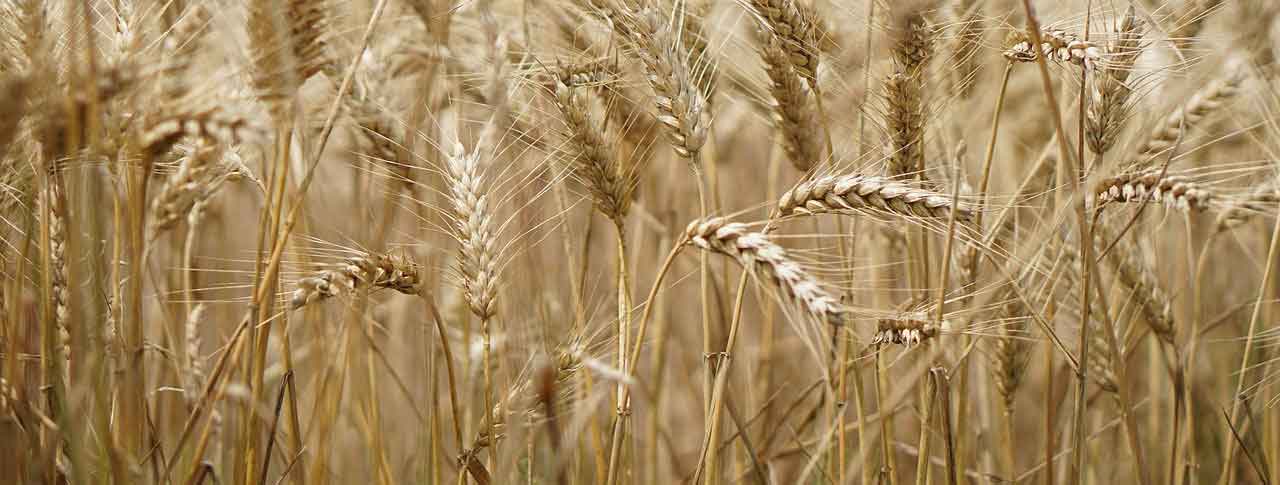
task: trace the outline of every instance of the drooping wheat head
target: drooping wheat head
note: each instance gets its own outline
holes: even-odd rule
[[[816,321],[836,325],[843,325],[850,310],[829,292],[820,281],[789,256],[786,251],[763,233],[751,231],[746,224],[729,222],[723,218],[712,218],[705,220],[696,220],[688,225],[685,232],[685,238],[688,244],[730,257],[745,268],[756,271],[776,286],[786,300],[790,301]]]
[[[407,295],[419,295],[423,281],[421,268],[414,262],[403,256],[384,254],[359,253],[349,257],[343,262],[331,268],[318,271],[298,280],[290,297],[290,308],[295,310],[307,305],[320,302],[330,298],[353,293],[358,289],[389,289]]]

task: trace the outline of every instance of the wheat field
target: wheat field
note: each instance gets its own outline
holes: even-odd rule
[[[1264,484],[1280,478],[1280,250],[1280,3],[1265,0],[0,0],[0,412],[0,483],[25,484],[889,484]]]

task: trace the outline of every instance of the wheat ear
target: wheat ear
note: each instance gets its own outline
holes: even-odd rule
[[[1047,29],[1040,32],[1042,47],[1038,50],[1033,47],[1033,40],[1029,38],[1026,32],[1018,31],[1012,32],[1006,39],[1006,48],[1003,52],[1004,57],[1012,62],[1025,63],[1035,62],[1042,52],[1047,59],[1059,62],[1065,62],[1079,65],[1087,69],[1091,69],[1104,58],[1104,50],[1095,44],[1081,39],[1075,34],[1060,29]]]
[[[827,291],[821,283],[798,263],[790,258],[786,251],[763,233],[750,231],[745,224],[728,222],[724,217],[693,221],[686,227],[685,236],[688,243],[705,250],[729,256],[745,268],[759,271],[779,289],[785,297],[817,321],[838,325],[844,323],[850,310],[842,304],[839,299]]]
[[[748,4],[770,32],[775,36],[786,53],[791,65],[795,72],[808,82],[811,87],[817,86],[817,75],[819,64],[818,34],[819,30],[816,14],[812,9],[795,0],[749,0]]]
[[[629,211],[632,199],[631,194],[635,186],[636,172],[628,167],[624,167],[616,155],[616,150],[610,138],[598,128],[601,124],[593,115],[587,95],[570,85],[572,73],[565,73],[557,77],[555,89],[555,98],[568,132],[569,145],[574,151],[572,165],[574,173],[586,184],[593,198],[596,208],[619,227]]]
[[[1126,172],[1102,180],[1094,189],[1094,195],[1099,206],[1109,203],[1137,203],[1154,202],[1163,204],[1167,207],[1183,211],[1195,211],[1207,209],[1214,201],[1212,192],[1189,177],[1165,173],[1162,169],[1149,169],[1138,172]]]
[[[783,215],[813,214],[846,211],[862,211],[892,215],[896,217],[949,218],[954,210],[958,222],[970,222],[973,217],[973,209],[966,204],[955,201],[948,195],[916,187],[903,182],[880,176],[854,174],[825,176],[801,183],[782,195],[778,202],[778,212]]]
[[[1215,232],[1227,231],[1246,223],[1259,215],[1275,209],[1280,202],[1280,191],[1276,179],[1258,185],[1248,193],[1222,210],[1215,222]]]
[[[1130,5],[1116,30],[1117,38],[1106,45],[1107,58],[1097,74],[1090,78],[1093,82],[1086,117],[1086,140],[1091,151],[1096,154],[1102,154],[1108,151],[1114,144],[1118,134],[1128,114],[1128,102],[1133,92],[1132,88],[1127,84],[1136,61],[1142,51],[1141,39],[1143,34],[1143,22],[1137,18],[1134,7]]]
[[[382,289],[389,289],[408,295],[416,295],[420,292],[422,281],[421,269],[418,265],[407,258],[384,254],[360,253],[347,258],[344,262],[332,268],[318,271],[298,281],[290,299],[291,309],[298,309],[306,305],[319,302],[329,298],[352,293],[359,288]]]
[[[891,52],[895,70],[884,82],[883,93],[886,110],[884,120],[889,139],[887,167],[889,175],[896,176],[921,173],[924,168],[924,147],[926,114],[926,82],[928,61],[933,55],[934,34],[925,16],[922,4],[907,2],[893,11],[892,44]]]
[[[791,65],[789,54],[778,37],[762,31],[759,36],[761,44],[761,55],[765,70],[770,80],[769,90],[772,97],[770,104],[773,122],[783,140],[784,153],[798,171],[807,172],[820,160],[822,152],[821,141],[818,137],[821,132],[818,125],[811,92],[805,87],[803,79]]]
[[[1227,65],[1224,75],[1210,82],[1192,96],[1177,110],[1171,113],[1150,132],[1138,151],[1137,162],[1148,165],[1161,154],[1173,148],[1182,130],[1191,128],[1200,123],[1209,115],[1220,110],[1239,95],[1241,86],[1248,76],[1244,63],[1239,60],[1230,60]]]
[[[693,159],[705,142],[711,122],[711,115],[700,72],[696,71],[689,52],[668,19],[664,18],[657,9],[647,9],[634,14],[633,24],[628,31],[645,68],[649,84],[653,92],[658,114],[657,119],[668,128],[667,133],[674,148],[681,157]]]

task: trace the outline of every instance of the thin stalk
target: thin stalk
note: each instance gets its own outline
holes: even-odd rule
[[[1059,170],[1059,176],[1070,180],[1071,192],[1076,199],[1075,208],[1080,234],[1080,261],[1091,261],[1092,236],[1085,211],[1085,198],[1079,187],[1080,181],[1076,169],[1078,165],[1069,147],[1061,115],[1044,55],[1037,55],[1036,60],[1047,105],[1052,116],[1058,145],[1060,166],[1066,170]],[[1073,437],[1073,452],[1072,482],[1078,482],[1079,475],[1086,465],[1085,454],[1082,446],[1085,442],[1085,422],[1083,415],[1086,409],[1086,390],[1088,362],[1090,295],[1090,278],[1084,274],[1080,292],[1080,307],[1082,327],[1077,372],[1077,391]],[[1023,0],[1024,10],[1027,16],[1027,28],[1034,46],[1042,46],[1040,26],[1030,0]],[[1091,270],[1087,267],[1083,269],[1086,273]]]
[[[615,229],[617,252],[617,298],[618,368],[622,375],[628,375],[628,361],[627,357],[631,300],[624,226],[621,220],[615,220]],[[623,380],[618,380],[616,392],[616,413],[614,430],[611,438],[608,483],[615,483],[619,473],[622,442],[625,434],[627,417],[630,412],[625,389],[628,384]]]
[[[876,365],[876,390],[877,408],[880,415],[880,433],[883,461],[882,473],[888,474],[888,485],[898,485],[896,470],[896,461],[891,441],[893,440],[891,421],[892,415],[887,404],[886,388],[889,384],[889,370],[884,360],[883,349],[878,346],[874,349]]]
[[[917,460],[915,472],[916,476],[916,485],[926,485],[929,475],[930,439],[931,435],[929,427],[933,418],[934,407],[934,393],[936,389],[932,379],[929,379],[927,385],[920,387],[920,397],[922,412],[917,449]]]
[[[864,408],[863,385],[857,366],[854,366],[852,379],[855,404],[855,410],[857,414],[858,432],[858,441],[859,467],[861,475],[861,485],[868,485],[872,483],[872,468],[869,460],[870,452],[868,448],[867,425],[867,420]]]
[[[712,396],[711,413],[708,419],[707,430],[703,442],[703,454],[705,458],[699,469],[705,469],[706,477],[705,485],[712,485],[717,483],[715,470],[718,466],[719,447],[717,438],[724,404],[724,394],[727,384],[732,353],[735,346],[739,328],[748,279],[746,276],[753,268],[743,267],[744,277],[740,278],[734,305],[733,313],[724,352],[719,356],[719,361],[716,367],[716,378]]]
[[[1233,433],[1230,427],[1239,422],[1243,401],[1242,396],[1250,368],[1249,363],[1258,335],[1258,329],[1266,296],[1269,292],[1274,268],[1280,258],[1280,212],[1277,212],[1269,245],[1267,260],[1264,265],[1265,269],[1259,287],[1251,317],[1241,361],[1236,389],[1232,397],[1232,406],[1229,420],[1226,424],[1228,434]],[[1237,443],[1233,440],[1229,440],[1224,451],[1222,471],[1219,476],[1219,485],[1225,485],[1228,481],[1232,471],[1237,450]]]
[[[640,356],[650,318],[654,307],[653,303],[660,288],[674,261],[685,241],[682,238],[675,243],[658,272],[649,294],[645,301],[645,308],[640,319],[631,353],[626,363],[626,369],[634,369]],[[630,387],[622,386],[618,397],[621,408],[628,409],[630,405]],[[620,440],[621,431],[625,425],[621,415],[614,422],[614,430],[615,441]],[[611,444],[611,455],[613,449],[617,449],[621,444]],[[611,458],[610,462],[616,464],[616,459]],[[623,374],[629,378],[630,374]],[[621,379],[625,381],[629,379]]]

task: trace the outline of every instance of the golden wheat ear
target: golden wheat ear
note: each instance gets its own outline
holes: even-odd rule
[[[762,233],[750,231],[745,224],[728,222],[724,217],[692,221],[684,232],[688,243],[705,250],[728,256],[745,268],[757,270],[778,288],[784,297],[816,321],[834,325],[843,325],[851,311],[840,300],[825,289],[825,285],[790,257],[784,249]]]
[[[277,118],[283,116],[289,102],[307,79],[323,70],[330,62],[323,35],[329,32],[327,14],[329,7],[328,0],[250,0],[248,7],[248,25],[250,57],[252,61],[252,83],[260,99]]]
[[[390,289],[406,295],[416,295],[420,293],[422,281],[421,268],[414,262],[404,257],[382,254],[362,253],[349,257],[343,262],[329,269],[322,270],[298,280],[295,290],[290,294],[290,308],[294,310],[338,296],[351,293],[361,288],[378,289]]]

